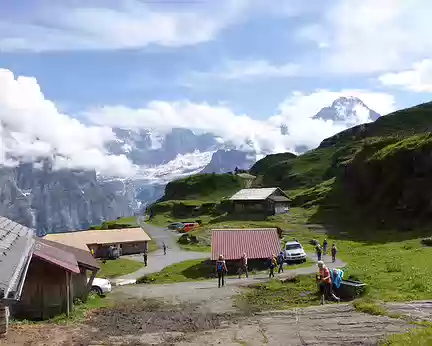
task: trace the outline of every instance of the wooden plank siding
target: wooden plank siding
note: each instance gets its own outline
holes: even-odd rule
[[[20,301],[13,305],[12,310],[12,315],[17,318],[21,318],[33,320],[41,320],[48,319],[60,314],[70,312],[73,303],[72,299],[73,295],[73,285],[71,284],[70,275],[75,275],[59,267],[38,258],[33,258],[29,268]]]

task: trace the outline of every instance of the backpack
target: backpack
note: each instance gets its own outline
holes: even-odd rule
[[[283,263],[283,258],[284,260],[283,255],[280,254],[277,259],[277,264],[279,264],[279,265]]]
[[[217,271],[219,272],[223,271],[224,267],[223,263],[222,261],[218,261],[217,267]]]

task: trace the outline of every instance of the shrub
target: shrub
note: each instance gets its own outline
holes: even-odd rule
[[[143,276],[139,278],[136,281],[137,284],[147,284],[155,281],[154,279],[148,276]]]
[[[432,246],[432,237],[426,237],[428,238],[424,238],[421,240],[421,244],[427,246]]]

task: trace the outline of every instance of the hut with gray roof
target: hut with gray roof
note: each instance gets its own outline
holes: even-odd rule
[[[230,198],[233,205],[233,211],[236,213],[259,213],[267,215],[274,215],[288,212],[289,205],[289,198],[280,188],[274,187],[272,188],[253,188],[243,189],[239,191]]]

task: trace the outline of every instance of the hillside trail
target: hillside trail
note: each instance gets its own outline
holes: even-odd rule
[[[158,245],[159,249],[148,254],[148,265],[135,272],[112,279],[114,284],[121,284],[121,283],[135,280],[143,276],[160,271],[166,267],[176,263],[188,260],[209,258],[209,254],[204,252],[196,252],[184,250],[177,244],[178,236],[173,233],[172,231],[165,228],[155,226],[138,220],[139,224]],[[136,255],[131,255],[123,256],[121,257],[143,262],[143,257],[141,253]],[[163,242],[167,247],[166,255],[165,256],[162,247]]]

